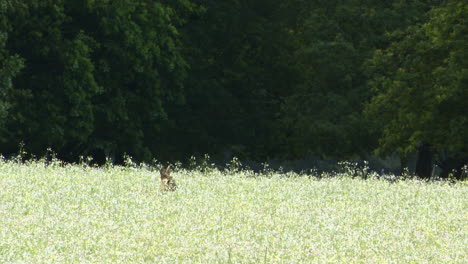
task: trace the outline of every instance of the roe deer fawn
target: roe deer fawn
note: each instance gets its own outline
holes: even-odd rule
[[[163,192],[171,191],[175,191],[177,188],[175,181],[171,175],[170,177],[171,169],[171,165],[169,165],[164,169],[163,167],[160,171],[161,181],[160,190]]]

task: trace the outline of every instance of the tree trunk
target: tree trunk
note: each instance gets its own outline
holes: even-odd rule
[[[416,169],[415,174],[420,177],[426,179],[430,178],[432,173],[432,162],[433,164],[432,157],[432,153],[430,149],[430,145],[425,143],[419,147],[419,148],[416,166]]]
[[[408,156],[404,154],[403,154],[398,155],[400,156],[400,175],[403,175],[408,168]]]

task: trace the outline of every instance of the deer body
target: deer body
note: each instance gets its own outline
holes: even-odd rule
[[[160,190],[163,192],[174,191],[177,189],[177,185],[175,181],[172,176],[170,176],[171,171],[170,167],[172,166],[170,165],[164,169],[164,168],[160,170],[161,181],[160,186]]]

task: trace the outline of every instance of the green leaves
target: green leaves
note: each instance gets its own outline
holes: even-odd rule
[[[7,40],[7,33],[0,30],[0,132],[3,128],[3,124],[4,120],[8,114],[11,104],[9,100],[12,87],[12,80],[19,72],[24,66],[23,61],[18,55],[11,55],[5,48],[5,44]],[[4,140],[4,139],[0,137],[0,140]]]
[[[167,4],[160,1],[84,1],[50,0],[45,1],[13,2],[1,20],[5,29],[10,31],[6,45],[8,52],[0,54],[19,54],[25,61],[24,71],[14,81],[9,101],[13,108],[7,121],[3,138],[13,144],[23,140],[31,152],[38,154],[50,147],[61,154],[68,153],[61,158],[71,158],[111,148],[120,155],[126,152],[138,159],[148,158],[148,146],[152,145],[166,115],[164,102],[173,101],[184,102],[183,83],[188,65],[182,57],[178,29],[185,19],[183,14],[188,15],[192,7],[188,1]],[[14,62],[2,61],[5,66]],[[10,71],[7,77],[12,77],[14,72]]]
[[[82,155],[93,155],[103,162],[106,155],[121,157],[125,152],[137,160],[150,160],[155,157],[178,160],[207,153],[215,157],[233,155],[247,159],[301,158],[307,155],[338,158],[364,155],[378,146],[381,153],[399,152],[405,155],[422,143],[430,143],[435,149],[466,154],[466,109],[468,77],[466,47],[466,4],[456,0],[405,1],[401,0],[382,1],[366,0],[333,1],[277,0],[234,1],[195,0],[159,1],[60,0],[0,1],[0,105],[1,149],[7,153],[15,152],[19,142],[23,141],[30,152],[41,156],[49,146],[69,160]]]
[[[401,152],[414,151],[421,143],[428,143],[437,151],[448,151],[454,155],[461,157],[466,156],[468,143],[466,137],[468,133],[468,127],[466,109],[468,99],[467,82],[467,63],[463,57],[466,53],[467,31],[463,25],[468,15],[468,5],[461,1],[453,0],[428,12],[428,20],[424,24],[408,27],[403,36],[394,42],[384,51],[377,52],[369,63],[373,68],[373,78],[370,82],[370,86],[377,92],[367,107],[367,114],[379,122],[382,127],[382,136],[380,140],[380,151],[385,152],[391,152],[397,149]]]
[[[364,87],[365,79],[362,69],[362,65],[374,47],[374,38],[378,38],[382,32],[373,32],[376,18],[367,16],[378,7],[371,1],[365,1],[365,4],[356,5],[353,1],[343,2],[339,1],[327,2],[315,1],[308,6],[309,12],[302,22],[302,26],[296,37],[300,43],[297,48],[293,61],[297,64],[302,78],[301,83],[290,88],[290,92],[285,97],[285,102],[282,106],[281,115],[281,121],[288,132],[287,142],[290,147],[287,151],[294,157],[301,157],[305,155],[316,155],[326,157],[348,157],[354,155],[360,155],[372,147],[373,142],[367,122],[361,115],[362,103],[368,98],[368,92]],[[386,10],[379,6],[380,10]]]

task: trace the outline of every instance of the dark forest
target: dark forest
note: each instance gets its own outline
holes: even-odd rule
[[[442,177],[468,163],[468,3],[463,0],[386,0],[223,0],[131,0],[0,0],[0,152],[7,156],[18,153],[20,146],[36,157],[44,156],[50,148],[63,160],[73,162],[81,156],[91,156],[101,163],[107,156],[121,163],[125,153],[138,161],[149,162],[154,159],[167,161],[186,160],[191,156],[209,155],[217,159],[228,155],[254,161],[290,160],[313,156],[328,159],[362,158],[369,154],[384,156],[397,153],[404,168],[410,153],[418,153],[417,175],[428,178],[434,163],[443,169]]]

